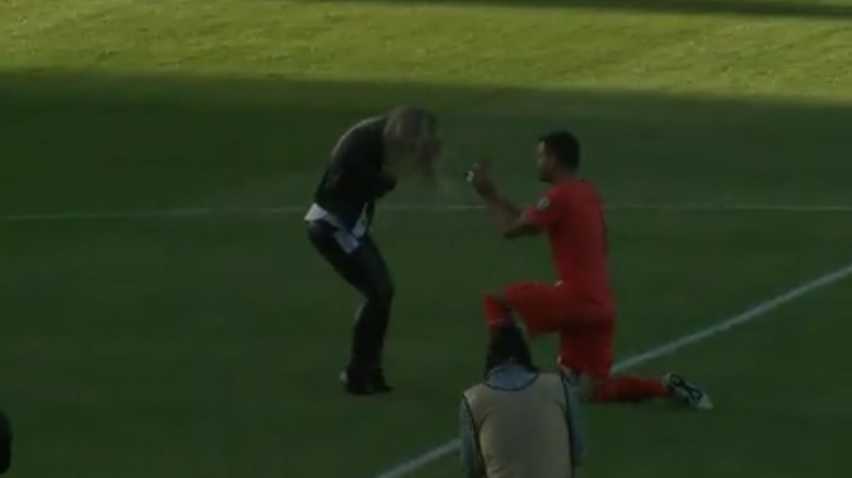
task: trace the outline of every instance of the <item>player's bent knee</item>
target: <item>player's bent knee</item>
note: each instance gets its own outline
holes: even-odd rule
[[[511,310],[501,296],[492,294],[486,294],[483,299],[483,310],[488,323],[494,325],[504,323],[511,320]]]

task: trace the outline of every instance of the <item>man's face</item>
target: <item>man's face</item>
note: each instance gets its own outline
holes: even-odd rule
[[[537,167],[539,179],[544,182],[548,182],[552,181],[555,161],[552,155],[548,151],[544,143],[540,141],[537,146]]]

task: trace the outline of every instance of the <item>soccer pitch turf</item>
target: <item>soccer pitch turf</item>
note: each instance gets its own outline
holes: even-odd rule
[[[543,239],[504,243],[481,210],[451,210],[447,206],[476,204],[461,175],[473,160],[493,158],[496,178],[513,198],[532,203],[541,187],[535,180],[532,145],[537,134],[554,127],[572,127],[585,145],[584,174],[599,184],[608,204],[612,272],[620,309],[617,352],[626,358],[713,324],[852,262],[852,201],[849,127],[852,123],[852,4],[848,1],[576,1],[307,2],[214,0],[7,0],[0,2],[0,317],[0,406],[12,415],[17,431],[14,477],[371,477],[453,438],[459,392],[480,377],[486,339],[478,305],[481,293],[516,280],[554,278]],[[676,370],[707,386],[718,406],[711,414],[696,414],[661,404],[586,407],[589,453],[585,477],[826,477],[843,475],[842,455],[852,421],[852,373],[844,357],[852,327],[852,277],[810,292],[753,322],[637,368],[645,374]],[[356,297],[309,248],[301,218],[334,139],[353,121],[399,103],[427,104],[439,113],[446,144],[437,191],[406,182],[384,204],[391,206],[379,211],[375,233],[392,267],[398,290],[387,353],[388,376],[398,390],[388,397],[353,399],[344,395],[335,379],[345,358]],[[451,455],[406,475],[421,478],[460,476],[458,461]],[[545,338],[534,345],[539,366],[553,365],[555,344]]]

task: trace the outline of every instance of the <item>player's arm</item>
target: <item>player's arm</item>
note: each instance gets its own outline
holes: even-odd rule
[[[496,219],[501,234],[506,238],[510,239],[539,233],[541,229],[539,225],[529,219],[525,212],[499,193],[488,173],[487,163],[476,163],[468,174],[468,180],[485,203],[489,210]]]
[[[482,197],[489,209],[497,219],[499,229],[501,233],[505,238],[509,239],[538,234],[541,228],[536,224],[529,221],[526,213],[521,210],[507,199],[497,195],[488,197]]]
[[[466,478],[485,478],[485,472],[481,453],[479,449],[476,427],[466,398],[463,397],[460,404],[459,413],[460,445],[462,462],[465,472]]]

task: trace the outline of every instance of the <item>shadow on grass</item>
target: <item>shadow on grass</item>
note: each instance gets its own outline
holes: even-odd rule
[[[852,5],[840,3],[829,4],[810,1],[767,1],[753,0],[749,1],[731,0],[427,0],[384,0],[335,0],[333,1],[373,3],[439,5],[481,5],[511,7],[568,8],[580,8],[642,12],[688,14],[708,14],[762,16],[791,17],[848,20],[852,17]]]
[[[601,183],[611,202],[672,202],[850,203],[847,125],[852,124],[852,106],[841,104],[805,104],[762,98],[742,99],[699,96],[679,96],[621,91],[546,91],[414,84],[293,81],[282,78],[197,78],[133,75],[121,76],[68,72],[0,73],[0,124],[3,134],[3,174],[0,180],[0,214],[42,213],[73,210],[100,211],[176,207],[262,207],[306,203],[335,138],[350,122],[398,103],[424,103],[441,113],[447,152],[442,169],[451,182],[460,183],[461,173],[471,161],[487,156],[495,158],[510,187],[526,193],[538,187],[529,177],[531,140],[544,130],[559,127],[575,128],[585,145],[585,172]],[[470,199],[452,188],[446,201]],[[415,200],[402,191],[393,200]],[[463,183],[452,186],[467,193]]]

